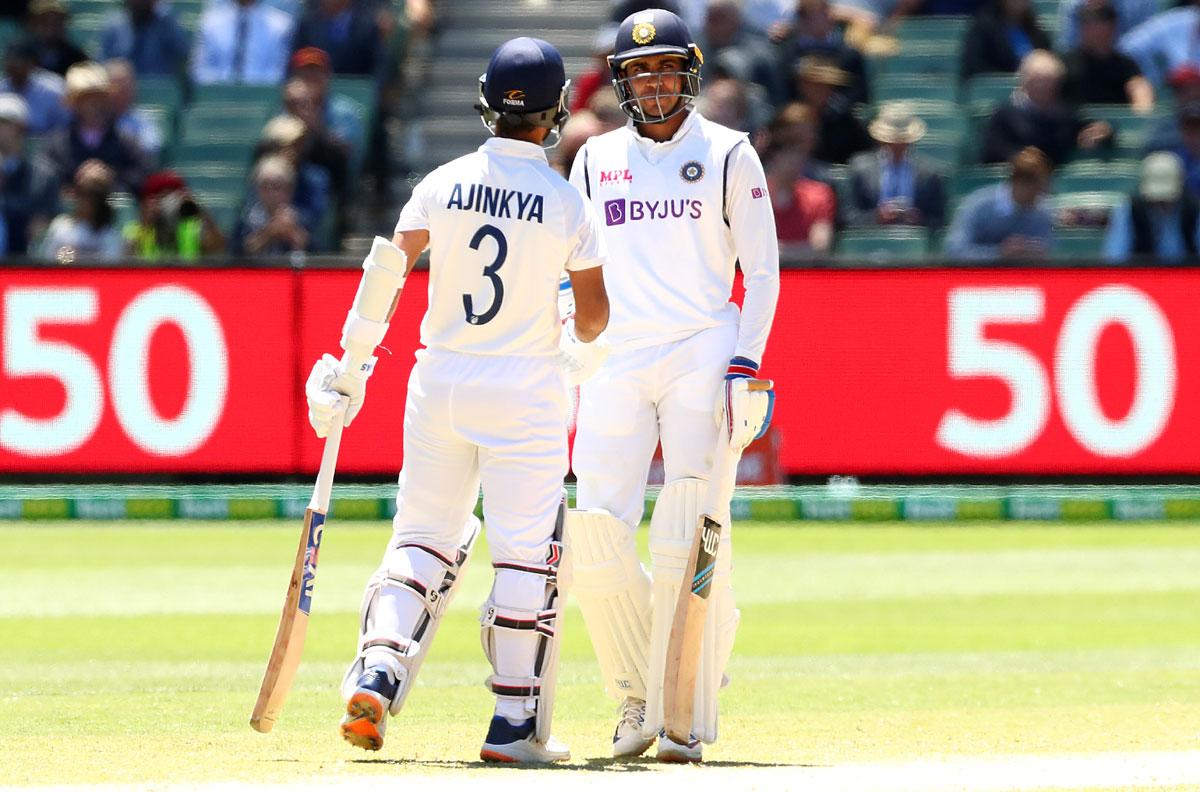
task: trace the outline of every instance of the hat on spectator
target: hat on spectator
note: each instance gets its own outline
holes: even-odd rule
[[[794,73],[801,78],[822,84],[840,87],[850,85],[850,77],[849,73],[841,69],[832,61],[823,57],[810,55],[801,58],[795,66]]]
[[[889,144],[905,143],[910,144],[917,142],[925,135],[927,127],[924,121],[917,117],[907,102],[889,102],[882,107],[878,115],[870,124],[868,130],[872,138],[882,143]]]
[[[306,131],[306,126],[303,121],[292,115],[282,114],[271,119],[263,129],[262,138],[265,142],[276,145],[287,146],[297,142],[303,137]]]
[[[111,89],[107,71],[102,65],[92,62],[83,62],[71,66],[67,71],[65,78],[66,95],[68,104],[84,94],[98,92],[106,93]]]
[[[328,71],[332,70],[331,60],[329,54],[323,49],[313,46],[309,46],[298,50],[294,53],[291,59],[290,64],[293,70],[299,69],[308,66],[316,66]]]
[[[54,13],[63,15],[67,15],[67,7],[63,0],[32,0],[28,7],[28,16],[35,16],[50,13]]]
[[[1171,87],[1176,90],[1183,88],[1200,84],[1200,67],[1193,63],[1185,63],[1176,67],[1169,72],[1168,78],[1168,82]]]
[[[1147,201],[1175,202],[1182,195],[1184,179],[1183,165],[1179,156],[1170,151],[1160,151],[1148,155],[1142,162],[1138,193]]]
[[[141,188],[141,195],[143,199],[154,197],[163,194],[187,189],[183,179],[175,172],[171,170],[163,170],[154,173],[147,177]]]
[[[14,93],[0,93],[0,121],[8,121],[23,126],[27,126],[29,111],[28,104],[22,97]]]

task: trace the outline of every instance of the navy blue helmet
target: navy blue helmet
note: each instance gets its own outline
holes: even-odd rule
[[[683,112],[695,99],[699,92],[700,70],[703,63],[703,54],[693,40],[685,23],[674,13],[659,8],[633,13],[622,22],[617,32],[613,53],[608,59],[614,88],[622,111],[637,123],[659,123]],[[658,93],[639,100],[632,89],[631,78],[626,71],[627,64],[637,59],[657,55],[672,55],[681,58],[681,69],[673,73],[679,76],[680,84],[679,93]]]
[[[504,43],[493,53],[486,72],[480,78],[480,101],[476,108],[480,111],[484,124],[494,132],[497,120],[504,119],[514,124],[527,123],[552,130],[556,134],[555,144],[569,115],[567,100],[569,86],[561,54],[549,42],[529,37],[520,37]]]

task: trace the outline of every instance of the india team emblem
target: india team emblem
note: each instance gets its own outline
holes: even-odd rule
[[[635,43],[641,45],[645,45],[651,42],[656,36],[656,28],[651,22],[642,22],[634,25],[632,32],[632,37]]]
[[[680,176],[686,183],[695,183],[702,179],[705,173],[703,165],[698,161],[693,160],[686,163],[680,168]]]

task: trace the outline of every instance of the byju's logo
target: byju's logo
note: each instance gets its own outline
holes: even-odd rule
[[[621,225],[626,222],[626,201],[623,199],[616,199],[605,202],[605,211],[606,221],[608,226]]]

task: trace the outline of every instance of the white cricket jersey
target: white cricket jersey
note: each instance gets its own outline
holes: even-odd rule
[[[426,348],[485,355],[556,356],[561,328],[558,312],[559,281],[564,269],[576,271],[603,265],[604,248],[593,210],[570,184],[550,168],[540,145],[508,139],[492,138],[477,150],[434,170],[418,185],[402,211],[395,231],[426,229],[430,232],[429,306],[421,325],[421,342]]]
[[[778,248],[773,213],[760,160],[744,134],[709,121],[693,109],[672,140],[659,143],[639,135],[632,124],[588,140],[575,158],[570,181],[592,200],[609,253],[604,279],[610,300],[609,338],[615,347],[638,348],[682,339],[706,328],[727,324],[740,326],[736,354],[761,363],[778,296]],[[741,318],[730,300],[736,263],[742,267],[746,292]]]

